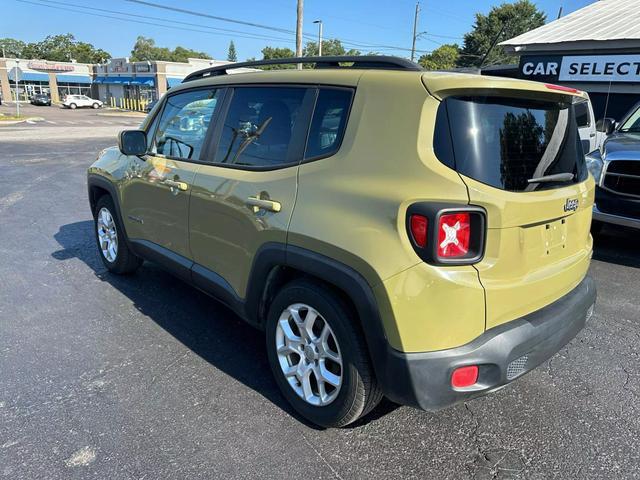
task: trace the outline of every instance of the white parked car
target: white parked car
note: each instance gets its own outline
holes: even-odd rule
[[[84,107],[90,107],[95,109],[103,107],[103,102],[99,100],[91,98],[85,95],[67,95],[63,101],[62,105],[67,108],[74,109]]]

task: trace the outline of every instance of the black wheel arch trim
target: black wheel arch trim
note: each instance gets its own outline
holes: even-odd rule
[[[364,335],[375,373],[381,383],[387,376],[384,370],[389,349],[389,345],[382,320],[381,312],[392,312],[390,305],[379,305],[379,300],[388,303],[387,299],[376,299],[371,286],[363,276],[353,268],[337,260],[301,247],[276,243],[266,243],[256,253],[249,281],[245,303],[245,309],[248,321],[259,327],[263,326],[265,313],[260,310],[264,302],[263,296],[268,287],[268,277],[275,267],[287,267],[319,279],[338,289],[348,296],[354,307],[358,316],[360,328]],[[384,393],[388,391],[388,385],[380,384]]]
[[[92,216],[95,215],[95,204],[92,192],[92,188],[96,187],[107,191],[113,200],[116,211],[114,212],[123,231],[127,243],[130,244],[126,231],[126,227],[122,217],[121,211],[120,200],[116,188],[113,183],[103,176],[93,173],[89,173],[87,177],[87,190]]]

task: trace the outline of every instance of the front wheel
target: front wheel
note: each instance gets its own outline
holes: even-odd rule
[[[113,201],[108,195],[104,195],[97,202],[94,214],[94,229],[98,248],[102,262],[110,272],[118,274],[126,274],[134,272],[141,265],[142,260],[138,257],[129,249],[125,236],[124,231],[118,219]]]
[[[357,319],[349,306],[337,295],[323,284],[302,280],[287,284],[277,295],[270,307],[266,327],[268,357],[271,368],[281,392],[298,413],[313,423],[325,427],[341,427],[353,422],[373,409],[382,397],[372,370],[362,334],[356,325]]]
[[[98,103],[94,103],[92,106],[93,109],[97,109],[99,108],[99,104]]]

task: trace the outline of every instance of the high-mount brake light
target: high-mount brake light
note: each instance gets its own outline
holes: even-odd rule
[[[411,215],[410,222],[411,233],[415,242],[418,247],[423,248],[427,245],[427,241],[428,221],[426,217],[422,215],[415,214]]]
[[[466,212],[458,212],[454,213],[441,215],[439,219],[437,255],[441,258],[451,258],[464,257],[469,252],[471,233],[471,223],[470,214]]]
[[[580,91],[574,88],[559,85],[553,84],[545,84],[545,87],[549,89],[571,93],[579,93]]]

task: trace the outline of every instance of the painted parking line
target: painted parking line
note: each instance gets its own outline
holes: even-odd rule
[[[45,120],[46,123],[53,124],[57,124],[57,122],[49,120]]]

